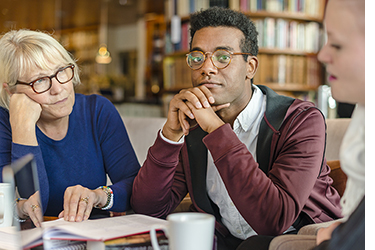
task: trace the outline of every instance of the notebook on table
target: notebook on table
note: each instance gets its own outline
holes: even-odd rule
[[[167,221],[149,216],[137,214],[127,215],[86,221],[78,223],[74,222],[68,222],[61,219],[42,222],[43,232],[41,228],[35,228],[22,230],[19,222],[14,219],[14,226],[10,228],[0,228],[0,250],[4,249],[8,250],[33,249],[53,250],[68,249],[83,249],[95,247],[95,249],[105,249],[105,241],[141,234],[148,234],[149,230],[155,225],[159,226],[166,225]],[[4,182],[11,183],[13,187],[17,187],[21,197],[26,198],[30,195],[34,194],[39,188],[36,165],[33,155],[28,155],[3,168],[3,178]]]

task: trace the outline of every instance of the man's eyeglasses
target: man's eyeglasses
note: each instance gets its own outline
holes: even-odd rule
[[[72,64],[69,64],[69,65],[65,67],[58,70],[54,75],[42,77],[35,80],[29,83],[22,82],[17,80],[16,84],[20,84],[27,85],[31,86],[34,92],[38,94],[44,93],[50,89],[52,85],[52,78],[56,78],[57,81],[61,84],[67,83],[69,81],[74,77],[74,67],[76,67]]]
[[[200,69],[202,67],[206,60],[209,56],[205,56],[208,54],[212,54],[210,56],[211,61],[216,68],[219,69],[223,69],[227,67],[231,62],[233,54],[234,55],[251,55],[251,53],[236,53],[223,49],[219,49],[212,52],[208,52],[204,53],[200,51],[193,51],[187,54],[186,55],[186,60],[187,64],[191,69],[196,70]]]

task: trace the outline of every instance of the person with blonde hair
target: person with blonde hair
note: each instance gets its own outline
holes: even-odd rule
[[[342,169],[348,177],[345,191],[341,200],[342,212],[344,217],[342,221],[331,224],[328,228],[323,228],[318,231],[317,238],[318,249],[365,249],[365,193],[365,0],[329,0],[327,6],[325,20],[325,25],[327,36],[327,42],[319,53],[318,59],[327,66],[328,79],[333,97],[338,101],[348,103],[357,104],[353,113],[351,122],[345,134],[340,151],[340,162]]]
[[[44,215],[64,217],[68,221],[81,221],[93,216],[109,216],[108,210],[123,212],[129,208],[131,190],[133,181],[139,170],[140,166],[119,113],[111,102],[102,96],[75,94],[74,87],[80,84],[79,69],[71,54],[56,40],[50,35],[43,32],[22,29],[6,32],[0,40],[0,169],[27,154],[32,153],[36,160],[40,187],[40,191],[30,196],[21,193],[17,203],[19,219],[29,218],[39,227]],[[107,173],[113,183],[110,187],[106,187]]]

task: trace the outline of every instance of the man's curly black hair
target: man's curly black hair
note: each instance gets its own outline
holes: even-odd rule
[[[258,54],[258,41],[257,37],[258,33],[253,22],[243,13],[226,8],[220,7],[213,7],[190,14],[190,32],[191,38],[190,45],[196,31],[206,27],[218,27],[223,26],[236,28],[242,31],[244,35],[244,39],[242,39],[240,46],[242,52],[250,53],[255,56]],[[244,55],[245,62],[247,58],[247,55]]]

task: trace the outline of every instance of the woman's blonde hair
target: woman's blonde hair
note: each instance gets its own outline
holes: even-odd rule
[[[74,77],[72,80],[74,86],[80,85],[79,70],[73,57],[59,42],[50,35],[40,31],[32,31],[30,30],[23,29],[19,30],[13,30],[6,33],[0,38],[0,106],[9,109],[9,94],[3,87],[3,83],[6,83],[10,89],[14,87],[18,79],[26,74],[30,73],[30,69],[53,70],[56,64],[64,64],[62,65],[74,64]]]

